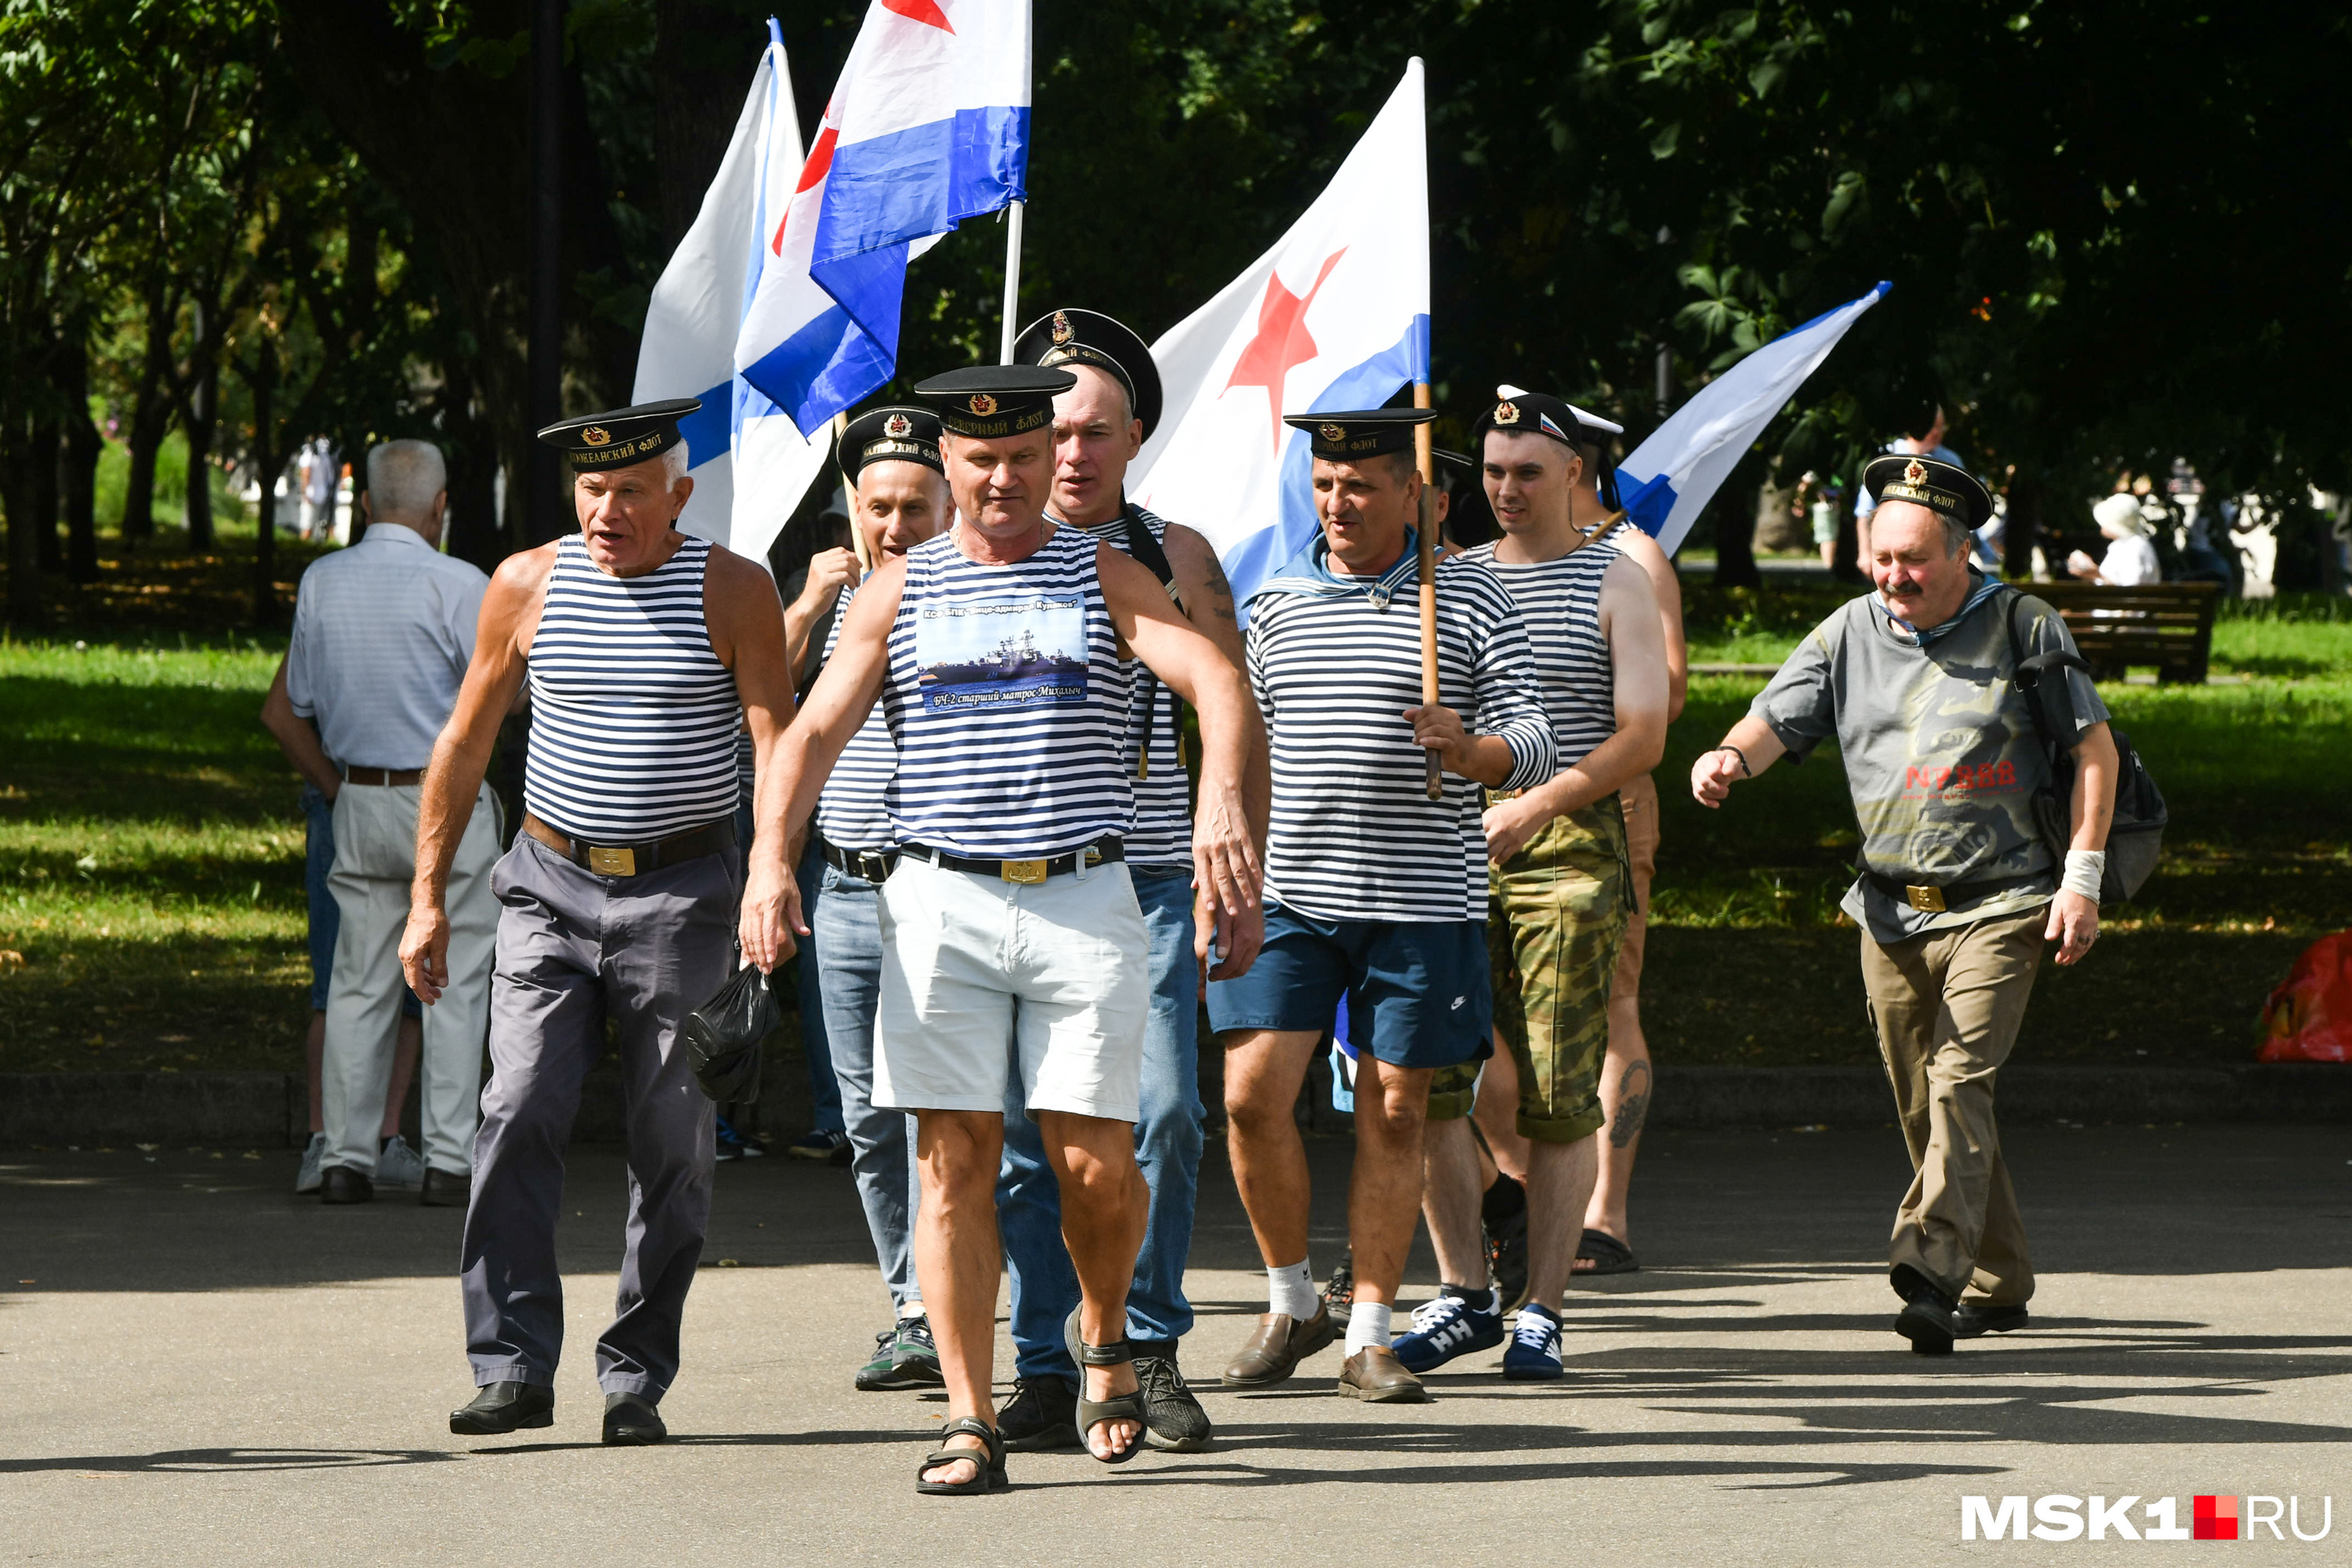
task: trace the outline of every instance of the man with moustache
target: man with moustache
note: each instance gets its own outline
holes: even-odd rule
[[[701,1255],[714,1168],[713,1107],[696,1084],[677,1026],[730,973],[739,884],[735,849],[736,736],[750,725],[761,791],[771,786],[768,759],[793,710],[778,595],[764,569],[674,526],[694,488],[677,421],[700,405],[684,398],[559,422],[539,435],[568,454],[580,531],[505,560],[489,583],[470,666],[422,782],[411,914],[400,953],[412,989],[430,1006],[450,984],[446,880],[501,721],[527,680],[532,701],[521,830],[492,876],[499,903],[488,1042],[493,1074],[484,1094],[460,1262],[469,1357],[480,1395],[449,1418],[454,1434],[491,1435],[550,1426],[564,1320],[554,1238],[569,1138],[586,1073],[604,1052],[606,1020],[617,1026],[631,1181],[616,1315],[595,1346],[606,1445],[643,1445],[667,1436],[656,1406],[677,1373],[681,1310]]]

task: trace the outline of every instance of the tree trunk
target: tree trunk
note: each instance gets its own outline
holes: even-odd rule
[[[260,525],[257,531],[254,592],[255,623],[262,628],[273,626],[277,620],[275,582],[277,536],[274,493],[276,480],[286,461],[274,422],[274,399],[278,368],[276,346],[265,337],[257,346],[255,368],[244,372],[252,397],[254,426],[252,450],[262,493]]]
[[[98,570],[95,517],[95,473],[103,447],[102,437],[89,413],[89,358],[86,334],[77,333],[66,351],[59,374],[59,389],[71,406],[64,413],[61,489],[67,537],[65,570],[70,581],[85,585],[97,581]]]
[[[38,537],[33,522],[34,508],[28,450],[29,421],[19,399],[0,385],[0,507],[5,507],[9,580],[6,611],[10,621],[21,627],[35,626],[44,620]]]
[[[1744,485],[1727,483],[1711,503],[1717,546],[1717,561],[1714,582],[1717,587],[1759,587],[1760,574],[1751,547],[1756,521],[1755,492]]]
[[[47,415],[34,422],[30,442],[28,483],[38,561],[43,573],[61,573],[65,565],[58,531],[61,470],[61,422],[53,415]]]
[[[153,496],[159,450],[168,430],[169,408],[158,378],[144,381],[137,390],[129,433],[129,467],[120,534],[127,542],[146,541],[153,536]]]
[[[213,441],[217,420],[219,368],[216,360],[208,360],[198,372],[183,423],[187,443],[185,515],[191,552],[208,553],[215,547],[215,533],[210,484]],[[203,319],[200,308],[198,320],[200,331]]]
[[[740,7],[701,0],[655,0],[656,33],[651,68],[656,116],[654,142],[659,185],[665,256],[675,249],[698,212],[703,195],[724,156],[746,88],[764,46],[757,19]]]
[[[490,572],[507,552],[504,533],[497,505],[498,458],[495,431],[475,413],[470,372],[459,367],[450,373],[445,403],[444,455],[447,465],[449,501],[447,552]]]
[[[2033,552],[2041,528],[2042,513],[2040,485],[2032,476],[2021,470],[2013,476],[2008,493],[2003,541],[2003,574],[2009,581],[2021,582],[2032,580]]]

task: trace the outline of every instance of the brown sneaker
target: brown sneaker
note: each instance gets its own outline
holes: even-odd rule
[[[1260,1389],[1276,1386],[1292,1375],[1300,1361],[1332,1343],[1336,1331],[1327,1305],[1319,1301],[1314,1316],[1302,1321],[1284,1314],[1262,1314],[1255,1332],[1223,1371],[1222,1383],[1227,1388]]]
[[[1371,1403],[1422,1403],[1429,1400],[1422,1381],[1406,1369],[1389,1347],[1372,1344],[1347,1359],[1336,1388],[1339,1394]]]

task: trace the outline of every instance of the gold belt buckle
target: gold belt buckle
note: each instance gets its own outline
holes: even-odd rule
[[[1007,882],[1026,885],[1042,884],[1047,879],[1048,860],[1044,858],[1016,860],[1007,859],[1001,862],[1001,878]]]
[[[1906,893],[1909,906],[1919,912],[1946,912],[1947,905],[1941,889],[1934,886],[1906,885]]]
[[[636,875],[634,849],[626,847],[609,847],[591,846],[588,850],[588,869],[598,875],[625,877]]]

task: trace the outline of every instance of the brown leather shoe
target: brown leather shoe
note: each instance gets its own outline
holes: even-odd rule
[[[1341,1395],[1372,1403],[1423,1403],[1429,1399],[1422,1381],[1406,1369],[1389,1347],[1372,1344],[1346,1360],[1336,1390]]]
[[[1319,1301],[1314,1316],[1303,1321],[1283,1314],[1268,1313],[1261,1316],[1255,1332],[1223,1371],[1222,1383],[1227,1388],[1259,1389],[1273,1387],[1291,1377],[1300,1361],[1332,1343],[1336,1331],[1326,1303]]]

